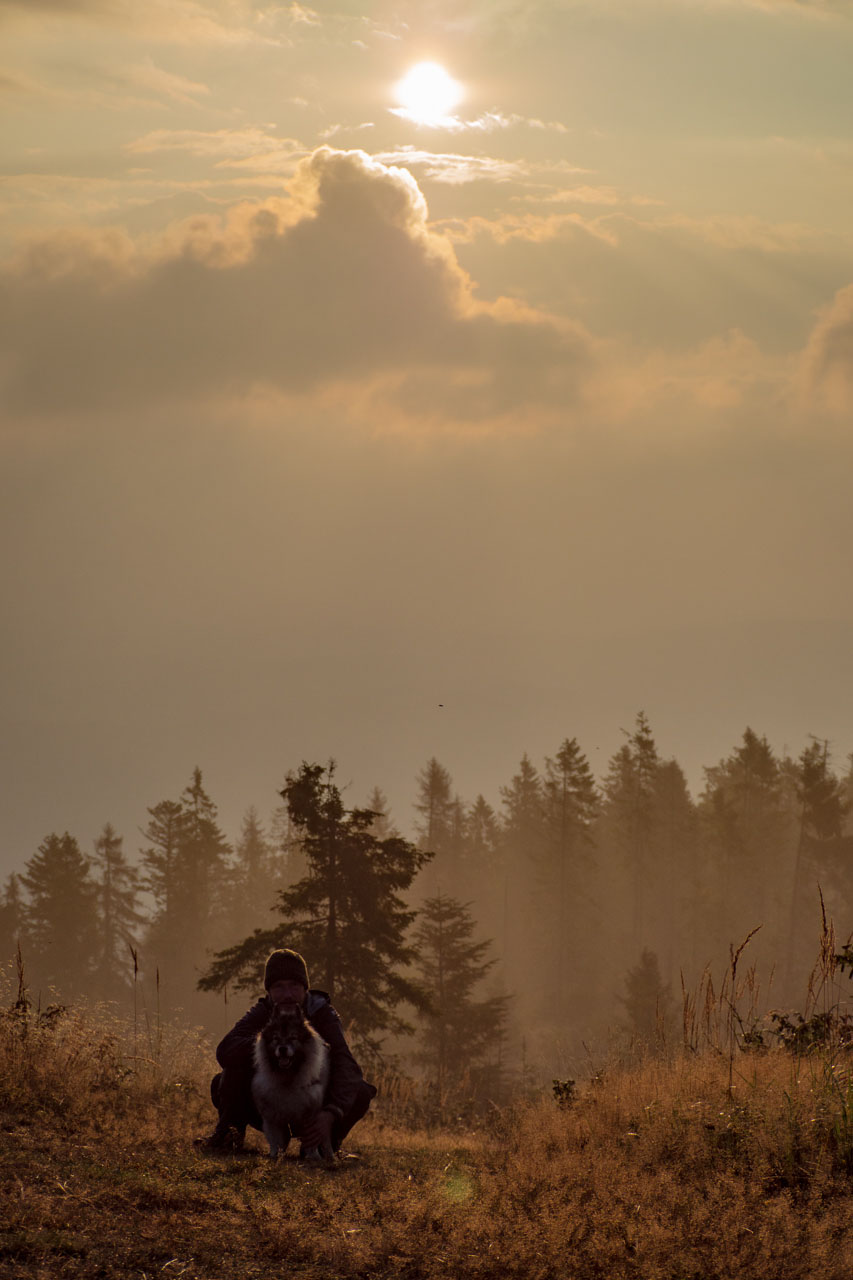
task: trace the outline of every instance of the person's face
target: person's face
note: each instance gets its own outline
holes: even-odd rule
[[[304,1001],[306,993],[306,989],[299,980],[279,979],[269,987],[269,997],[274,1005],[289,1003],[296,1003],[301,1005]]]

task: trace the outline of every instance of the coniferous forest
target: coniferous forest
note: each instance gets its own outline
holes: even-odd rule
[[[752,933],[743,963],[754,969],[764,1009],[791,1010],[801,1006],[815,956],[823,909],[843,942],[853,927],[853,772],[837,769],[824,742],[811,738],[796,757],[778,751],[750,727],[726,757],[705,768],[702,791],[692,796],[678,761],[660,756],[650,722],[642,711],[601,777],[594,776],[582,744],[568,737],[538,760],[522,754],[513,777],[497,782],[493,796],[462,797],[439,759],[428,759],[413,781],[413,829],[389,809],[380,785],[356,807],[340,791],[333,763],[291,767],[268,815],[249,807],[238,832],[225,832],[199,766],[174,798],[154,799],[132,839],[107,824],[95,835],[50,832],[4,885],[0,913],[0,962],[9,966],[20,947],[30,990],[43,1004],[91,999],[140,1006],[148,1017],[199,1024],[215,1037],[238,1017],[260,986],[264,960],[272,946],[294,946],[305,953],[313,985],[329,991],[363,1056],[400,1062],[443,1086],[464,1071],[493,1096],[563,1070],[607,1043],[679,1035],[681,995],[727,968],[734,948]]]

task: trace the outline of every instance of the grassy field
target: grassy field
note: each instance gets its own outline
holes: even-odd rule
[[[32,1010],[11,1008],[0,1014],[0,1276],[116,1278],[381,1277],[667,1278],[850,1279],[853,1268],[853,1098],[845,1064],[825,1052],[797,1059],[782,1051],[728,1058],[712,1051],[611,1068],[561,1108],[550,1094],[495,1114],[486,1129],[468,1132],[416,1131],[406,1124],[403,1103],[380,1105],[351,1137],[362,1158],[329,1171],[303,1167],[290,1157],[271,1164],[259,1134],[246,1156],[214,1157],[193,1149],[192,1138],[210,1129],[213,1116],[205,1088],[213,1065],[209,1049],[192,1036],[170,1032],[153,1045],[101,1012],[72,1011],[39,1021]]]

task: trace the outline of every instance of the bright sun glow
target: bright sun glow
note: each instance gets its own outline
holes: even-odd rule
[[[413,67],[396,86],[396,95],[402,109],[400,113],[417,123],[439,125],[451,118],[454,108],[463,97],[462,88],[441,65],[433,62],[422,62]]]

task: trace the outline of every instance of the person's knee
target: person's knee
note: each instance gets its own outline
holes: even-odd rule
[[[377,1092],[376,1087],[362,1080],[359,1085],[357,1093],[352,1105],[346,1114],[335,1122],[332,1128],[331,1138],[333,1149],[338,1150],[343,1140],[349,1133],[356,1123],[362,1119],[368,1111],[370,1104]]]

